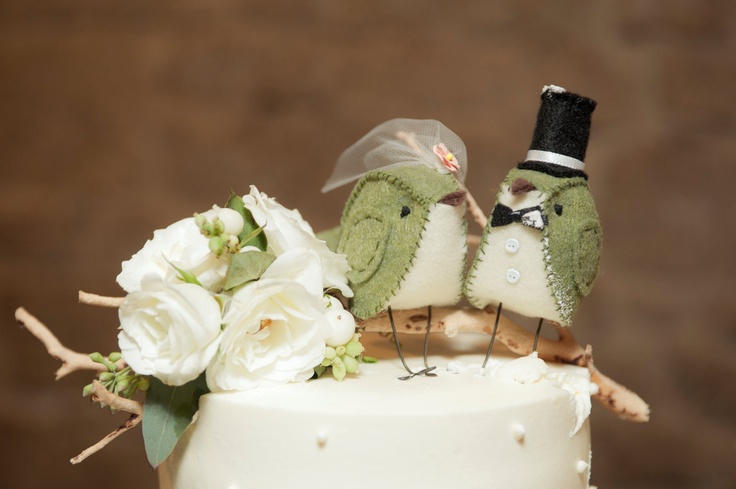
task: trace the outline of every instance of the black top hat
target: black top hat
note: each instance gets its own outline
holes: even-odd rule
[[[584,159],[590,134],[591,116],[596,106],[595,101],[553,85],[544,87],[541,96],[541,104],[537,117],[537,121],[532,140],[525,162],[520,164],[518,168],[528,168],[563,177],[568,176],[584,176]]]

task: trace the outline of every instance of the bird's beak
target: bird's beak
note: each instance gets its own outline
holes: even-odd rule
[[[437,202],[447,205],[454,206],[458,206],[466,202],[467,196],[465,191],[457,191],[445,195]]]
[[[525,194],[531,191],[536,190],[536,186],[532,183],[522,178],[517,178],[512,184],[510,189],[513,196],[517,196]]]

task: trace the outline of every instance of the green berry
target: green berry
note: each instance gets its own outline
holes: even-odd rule
[[[338,357],[336,357],[333,362],[332,369],[333,376],[339,381],[343,380],[345,376],[347,371],[345,365],[342,360]]]
[[[342,360],[343,360],[345,367],[346,371],[349,373],[356,373],[358,370],[359,362],[354,358],[349,356],[345,356]]]
[[[356,357],[361,354],[364,350],[364,348],[360,342],[353,340],[348,343],[345,347],[347,355],[351,357]]]

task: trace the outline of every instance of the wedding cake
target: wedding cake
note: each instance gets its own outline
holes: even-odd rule
[[[442,345],[433,337],[431,347],[439,354],[428,357],[432,365],[438,365],[437,378],[419,377],[406,382],[397,379],[404,372],[392,344],[378,335],[363,335],[374,337],[364,342],[368,350],[380,358],[376,364],[362,364],[356,377],[339,382],[328,379],[244,392],[208,394],[201,398],[199,415],[180,440],[170,457],[158,469],[161,489],[317,488],[331,486],[358,488],[533,488],[564,489],[587,488],[590,471],[590,430],[588,418],[592,385],[587,369],[566,365],[546,365],[534,357],[493,356],[484,376],[479,373],[483,355],[462,352],[483,349],[481,342],[472,346],[456,337]],[[417,348],[409,338],[402,342],[407,349]]]

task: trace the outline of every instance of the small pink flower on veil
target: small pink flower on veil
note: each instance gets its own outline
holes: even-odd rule
[[[458,171],[460,167],[455,156],[450,152],[444,143],[439,143],[433,147],[433,151],[440,159],[442,163],[449,171],[454,172]]]

